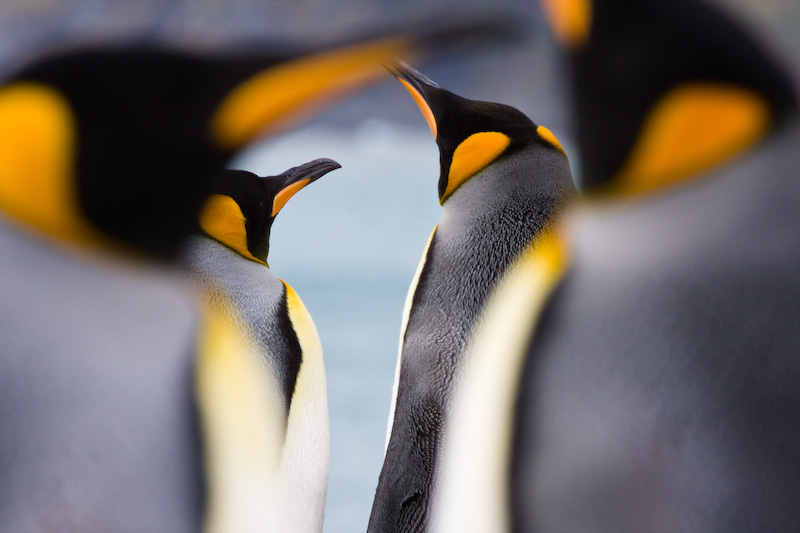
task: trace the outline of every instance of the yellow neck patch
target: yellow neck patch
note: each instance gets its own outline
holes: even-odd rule
[[[592,15],[591,0],[541,0],[542,6],[552,31],[560,44],[568,49],[574,49],[584,44],[588,37],[591,25]]]
[[[753,91],[728,85],[707,83],[692,83],[674,89],[661,99],[645,121],[642,131],[626,162],[611,184],[615,192],[630,193],[644,192],[678,181],[712,166],[747,148],[766,134],[770,120],[770,112],[766,101]]]
[[[334,98],[384,77],[386,73],[381,62],[411,52],[410,41],[395,38],[375,41],[301,58],[269,68],[235,88],[219,106],[212,121],[211,129],[212,137],[223,147],[229,149],[238,148],[262,132],[273,131],[305,116]]]
[[[58,92],[46,86],[32,83],[19,83],[0,89],[0,208],[11,216],[60,239],[75,242],[94,242],[105,239],[84,217],[80,212],[74,178],[75,158],[75,121],[68,103]]]
[[[543,126],[538,126],[536,131],[540,137],[551,145],[559,151],[566,157],[566,153],[561,144],[555,136],[550,130]]]
[[[303,356],[302,365],[322,363],[322,349],[316,327],[310,314],[298,295],[285,281],[283,283],[286,289],[286,301],[289,317],[299,342]],[[301,392],[305,394],[312,394],[310,390],[302,391],[296,389],[295,395]],[[298,387],[302,384],[298,383]],[[301,373],[303,369],[301,366]]]
[[[444,203],[449,196],[466,181],[494,161],[510,144],[510,139],[507,135],[497,132],[481,132],[472,135],[459,144],[454,152],[448,176],[447,185],[444,193],[440,199],[440,204]]]
[[[310,179],[304,179],[283,188],[274,198],[271,216],[275,217],[293,195],[310,183]]]
[[[405,86],[418,106],[422,113],[435,139],[438,138],[438,130],[435,117],[430,107],[425,99],[416,88],[406,81],[398,77],[398,81]]]
[[[246,220],[238,204],[230,196],[216,194],[211,196],[205,205],[200,215],[200,228],[211,237],[232,249],[247,259],[266,265],[266,263],[252,255],[247,246],[247,236],[245,224]]]

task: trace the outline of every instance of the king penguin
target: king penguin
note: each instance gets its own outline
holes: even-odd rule
[[[283,430],[277,486],[281,500],[280,510],[287,531],[317,533],[322,531],[329,466],[329,441],[327,396],[321,344],[311,317],[295,291],[268,268],[267,261],[271,226],[276,216],[293,194],[341,165],[329,159],[319,159],[291,169],[276,176],[261,177],[243,170],[226,170],[219,185],[202,210],[199,221],[203,234],[190,239],[183,254],[183,259],[204,298],[225,306],[221,313],[242,324],[250,339],[255,339],[253,358],[268,374],[266,383],[276,387],[269,398],[279,404]]]
[[[0,317],[0,471],[0,522],[5,530],[19,532],[182,531],[268,531],[275,521],[264,509],[266,469],[271,468],[274,427],[263,405],[263,385],[252,377],[239,344],[210,312],[201,312],[164,259],[174,257],[184,239],[196,227],[199,210],[232,154],[257,135],[272,132],[313,107],[386,76],[378,62],[423,45],[415,36],[400,36],[300,54],[269,50],[225,51],[203,56],[131,43],[58,52],[39,58],[5,79],[0,89]]]
[[[443,217],[431,234],[406,300],[385,458],[368,527],[369,533],[415,532],[428,530],[432,491],[436,483],[442,434],[463,349],[489,292],[520,252],[553,224],[554,218],[575,191],[565,152],[554,135],[543,126],[538,126],[518,110],[506,105],[466,99],[449,92],[406,65],[396,64],[389,68],[411,94],[424,115],[440,149],[441,170],[438,188]]]
[[[552,240],[548,256],[532,263],[485,320],[493,325],[470,347],[470,354],[503,370],[492,374],[485,363],[463,379],[466,399],[448,437],[457,460],[444,468],[438,531],[636,532],[793,531],[800,528],[800,511],[794,502],[800,491],[800,385],[800,329],[800,249],[796,244],[800,229],[797,143],[800,139],[795,85],[766,47],[719,8],[699,0],[587,0],[543,2],[559,43],[567,52],[584,196],[560,236]],[[482,418],[501,421],[500,443],[475,447],[466,444],[475,434],[471,408],[487,395],[503,396]]]

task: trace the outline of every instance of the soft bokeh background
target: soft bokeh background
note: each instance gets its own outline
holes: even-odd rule
[[[342,103],[300,128],[249,148],[232,165],[264,174],[276,173],[317,157],[332,157],[344,166],[299,193],[282,211],[273,228],[270,261],[273,270],[297,290],[317,323],[325,352],[331,425],[331,469],[325,532],[334,533],[365,531],[382,459],[403,303],[427,237],[440,215],[437,196],[438,152],[428,128],[406,91],[387,74],[386,82]],[[280,0],[187,0],[170,2],[162,0],[0,0],[0,74],[8,73],[21,62],[45,50],[91,41],[146,39],[193,49],[208,49],[233,43],[271,44],[334,39],[380,24],[402,24],[455,14],[513,12],[525,29],[525,38],[449,56],[418,65],[430,78],[464,97],[510,103],[553,131],[561,140],[569,154],[573,153],[560,69],[534,0]],[[795,0],[723,0],[760,34],[800,73],[800,8]]]

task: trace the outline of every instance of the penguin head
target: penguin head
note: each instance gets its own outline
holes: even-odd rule
[[[498,159],[513,153],[520,148],[532,144],[537,144],[566,156],[560,143],[546,127],[537,125],[517,109],[503,104],[470,100],[451,93],[406,64],[394,63],[388,66],[389,70],[408,90],[420,108],[437,142],[440,153],[440,176],[438,188],[440,202],[443,206],[447,200],[461,185]]]
[[[295,193],[329,172],[342,167],[336,162],[329,159],[321,158],[290,169],[275,176],[260,177],[251,172],[230,169],[224,170],[213,195],[206,201],[199,218],[200,228],[207,235],[235,251],[245,258],[267,265],[270,232],[273,221],[285,204]]]
[[[556,39],[569,55],[578,145],[582,160],[579,182],[584,191],[631,194],[649,191],[692,177],[756,145],[796,110],[795,90],[789,77],[752,37],[726,15],[701,0],[541,0]]]
[[[123,243],[157,256],[173,256],[185,236],[195,229],[198,213],[214,182],[237,150],[258,135],[271,132],[336,97],[342,96],[386,75],[380,61],[404,52],[410,45],[403,40],[382,39],[318,53],[198,56],[171,51],[136,48],[97,49],[67,52],[43,59],[20,70],[0,87],[0,212],[59,240],[98,246]]]

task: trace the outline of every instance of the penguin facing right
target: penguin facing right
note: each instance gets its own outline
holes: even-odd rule
[[[264,401],[276,403],[283,426],[281,434],[277,436],[280,461],[275,480],[278,504],[274,506],[279,531],[318,533],[322,531],[329,466],[329,443],[327,395],[321,343],[312,319],[296,292],[285,282],[272,273],[267,263],[271,226],[278,213],[295,193],[341,165],[329,159],[318,159],[273,176],[261,177],[243,170],[225,170],[220,183],[200,214],[199,223],[203,234],[190,238],[182,254],[182,259],[195,283],[200,296],[218,309],[242,335],[252,350],[252,362],[267,386],[272,388]]]
[[[431,235],[406,300],[385,457],[368,526],[369,533],[427,531],[441,453],[441,441],[461,363],[462,352],[487,298],[505,271],[529,244],[536,248],[542,234],[556,225],[556,217],[574,192],[569,164],[560,144],[548,129],[538,126],[517,109],[505,105],[464,99],[442,88],[407,65],[397,64],[389,68],[409,91],[421,109],[439,146],[441,170],[438,189],[443,216]]]
[[[722,11],[701,0],[544,1],[561,47],[567,51],[584,195],[548,261],[534,262],[517,285],[517,295],[504,294],[486,320],[494,325],[472,347],[477,358],[507,368],[488,381],[477,366],[462,390],[473,389],[471,407],[488,390],[505,398],[483,417],[503,420],[502,445],[464,453],[443,474],[439,531],[637,532],[792,531],[800,529],[800,511],[795,503],[800,492],[800,359],[800,280],[798,146],[800,131],[796,85],[763,45]],[[474,421],[466,408],[452,428],[453,446],[470,441]],[[503,487],[499,496],[478,489]]]

